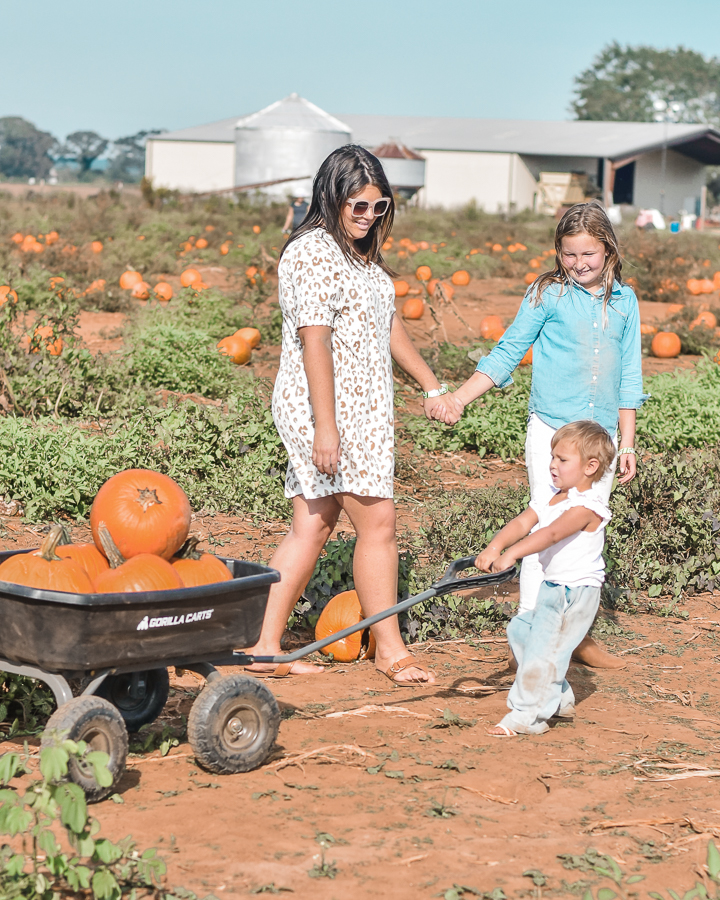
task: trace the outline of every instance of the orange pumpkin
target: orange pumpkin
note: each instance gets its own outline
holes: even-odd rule
[[[132,270],[127,270],[121,275],[119,283],[121,288],[127,290],[131,290],[135,285],[143,280],[142,276],[139,272]]]
[[[245,327],[238,330],[235,334],[248,342],[251,349],[253,349],[258,346],[261,340],[261,333],[257,328],[251,327]]]
[[[56,552],[59,542],[63,536],[63,528],[59,525],[53,525],[39,550],[32,553],[24,553],[9,557],[0,566],[0,581],[12,583],[34,588],[72,593],[88,594],[93,592],[93,586],[87,573],[79,563],[74,560],[59,557]]]
[[[524,283],[531,286],[534,282],[539,276],[532,272],[528,272],[524,277]]]
[[[196,549],[200,539],[193,536],[188,539],[175,557],[170,560],[171,564],[178,573],[185,587],[192,587],[232,580],[232,574],[224,562],[212,554],[201,552]]]
[[[60,558],[73,560],[85,570],[90,580],[94,584],[98,576],[109,569],[109,564],[107,559],[97,548],[94,543],[73,544],[57,546],[56,553]]]
[[[394,282],[395,294],[397,298],[401,298],[407,295],[409,290],[409,283],[403,280],[399,280]]]
[[[190,286],[197,282],[201,282],[202,278],[201,274],[197,269],[189,268],[182,272],[181,277],[181,284],[184,288]]]
[[[103,484],[95,498],[90,513],[90,525],[95,544],[105,552],[105,548],[100,540],[100,527],[104,526],[123,557],[127,559],[142,554],[155,554],[169,560],[186,540],[189,532],[191,513],[189,501],[184,491],[174,480],[161,473],[142,469],[131,469],[116,474]]]
[[[355,590],[341,593],[332,598],[324,608],[316,624],[315,633],[316,640],[320,640],[347,627],[358,624],[364,616]],[[332,654],[336,661],[347,662],[360,658],[365,659],[373,658],[375,653],[375,640],[369,628],[362,632],[358,632],[328,645],[320,651],[326,655]]]
[[[488,336],[489,339],[496,342],[499,342],[505,333],[505,328],[501,327],[492,330]]]
[[[432,276],[432,272],[429,266],[422,265],[418,267],[415,273],[416,277],[419,281],[426,282],[430,280]]]
[[[261,227],[258,225],[254,225],[252,229],[255,234],[259,234],[261,231]]]
[[[169,302],[174,296],[172,286],[166,282],[159,282],[154,287],[153,291],[157,299],[162,302]]]
[[[52,231],[47,233],[45,237],[45,243],[49,246],[55,243],[59,240],[59,235],[57,231]]]
[[[444,281],[440,281],[435,288],[435,295],[441,300],[447,302],[451,301],[455,292],[455,288],[451,283]]]
[[[225,242],[219,247],[221,255],[227,255],[229,252],[230,246],[228,242]]]
[[[393,242],[392,239],[387,239],[383,244],[381,249],[387,252],[391,250],[393,246]]]
[[[480,334],[483,339],[489,338],[492,332],[498,329],[503,329],[503,324],[502,319],[496,315],[491,315],[483,318],[480,323]]]
[[[193,282],[190,286],[192,290],[196,292],[200,292],[209,288],[209,285],[202,281],[196,281],[198,282]]]
[[[53,340],[54,334],[54,329],[52,325],[37,326],[34,332],[33,339],[34,347],[32,352],[38,352],[42,345],[51,356],[59,356],[62,352],[64,345],[62,338],[58,337]]]
[[[424,312],[424,302],[422,297],[414,296],[405,301],[402,308],[402,314],[404,318],[413,320],[421,318]]]
[[[0,307],[4,305],[8,300],[15,304],[18,300],[18,296],[15,290],[13,290],[9,285],[0,285]]]
[[[150,295],[150,285],[142,280],[133,285],[131,292],[131,297],[142,300],[147,300]]]
[[[709,329],[713,329],[717,327],[717,320],[715,315],[708,311],[701,311],[691,323],[689,327],[692,330],[697,327],[701,326]]]
[[[92,281],[91,283],[85,291],[84,294],[87,295],[92,293],[96,293],[104,291],[106,286],[106,282],[103,278]]]
[[[469,284],[470,280],[470,274],[465,270],[458,270],[451,275],[451,280],[454,285],[461,286],[465,286]]]
[[[440,280],[439,278],[433,278],[425,284],[429,296],[431,297],[434,296],[437,286]]]
[[[531,346],[525,354],[518,365],[522,366],[532,365],[533,351],[533,347]]]
[[[195,246],[196,248],[201,250],[207,248],[208,244],[208,241],[204,238],[199,238],[196,242]]]
[[[55,289],[56,286],[63,283],[65,281],[64,277],[60,276],[52,276],[49,280],[49,284],[51,289]]]
[[[667,307],[667,314],[670,316],[675,315],[681,312],[684,308],[684,304],[674,303],[676,304],[669,304]]]
[[[207,233],[211,233],[215,230],[215,226],[213,225],[206,225],[204,229]]]
[[[659,332],[654,337],[651,346],[651,351],[653,355],[659,358],[674,358],[680,355],[681,349],[681,341],[677,334],[670,332]]]
[[[21,232],[17,232],[11,237],[11,241],[15,243],[16,244],[20,244],[23,242],[24,236]]]
[[[236,365],[244,365],[251,359],[251,347],[247,340],[237,334],[223,338],[216,346],[222,354],[229,356]]]
[[[176,589],[184,587],[181,577],[172,565],[164,559],[153,554],[143,553],[133,557],[115,568],[110,568],[98,576],[95,585],[95,593],[130,593]]]
[[[103,245],[101,241],[97,240],[91,242],[91,249],[93,253],[97,254],[101,253],[103,249]]]
[[[496,243],[494,244],[493,244],[491,248],[493,252],[502,252],[503,248],[502,244]]]
[[[640,329],[641,334],[646,335],[652,335],[656,334],[658,329],[654,325],[642,323]]]

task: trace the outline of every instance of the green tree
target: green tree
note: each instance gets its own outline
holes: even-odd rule
[[[613,41],[595,57],[590,67],[575,78],[575,98],[570,106],[578,120],[632,121],[652,122],[657,119],[658,113],[653,104],[660,101],[673,104],[672,118],[675,122],[720,124],[720,58],[709,58],[681,46],[671,50],[659,50],[649,46],[624,47]]]
[[[93,131],[78,131],[67,136],[62,151],[65,158],[72,160],[78,165],[80,177],[88,173],[94,161],[104,153],[110,142]]]
[[[138,182],[143,177],[145,169],[145,150],[147,139],[163,132],[162,128],[146,131],[141,131],[133,135],[117,139],[113,144],[113,156],[106,175],[111,181]]]
[[[39,130],[30,122],[20,117],[0,117],[0,173],[7,178],[47,178],[53,163],[52,153],[57,149],[57,140],[50,134]]]

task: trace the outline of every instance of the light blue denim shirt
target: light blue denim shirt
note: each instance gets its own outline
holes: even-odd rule
[[[532,344],[533,348],[532,383],[528,410],[554,429],[579,419],[593,419],[614,435],[618,424],[618,411],[622,408],[639,408],[650,396],[643,393],[639,312],[636,296],[630,287],[615,282],[607,308],[608,322],[603,328],[602,291],[597,297],[573,281],[568,285],[552,285],[544,291],[539,305],[533,306],[528,302],[532,287],[526,294],[515,319],[491,353],[479,361],[477,370],[489,376],[497,387],[502,388],[512,383],[511,374]]]

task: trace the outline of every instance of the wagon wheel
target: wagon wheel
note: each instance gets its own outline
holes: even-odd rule
[[[41,747],[52,747],[58,738],[85,742],[91,750],[105,752],[109,758],[107,766],[113,778],[113,784],[105,788],[97,783],[91,766],[75,758],[71,758],[68,763],[68,778],[83,789],[89,802],[99,801],[113,792],[124,770],[128,747],[127,731],[121,714],[108,700],[94,696],[81,696],[74,698],[57,709],[47,722],[41,741]]]
[[[159,668],[145,671],[107,676],[96,691],[96,695],[109,700],[120,712],[124,720],[128,732],[138,732],[143,725],[151,723],[160,715],[168,698],[169,690],[169,678],[167,669]]]
[[[272,693],[255,679],[243,675],[233,674],[218,679],[207,685],[194,702],[188,719],[188,738],[197,759],[206,769],[219,774],[230,774],[250,771],[264,762],[277,736],[280,719],[279,707]]]

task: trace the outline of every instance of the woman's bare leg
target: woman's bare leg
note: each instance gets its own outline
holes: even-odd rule
[[[293,498],[293,517],[290,529],[276,550],[268,565],[281,572],[282,580],[271,586],[268,603],[260,637],[255,647],[248,651],[256,655],[278,655],[281,651],[280,642],[292,610],[310,579],[319,555],[335,526],[341,510],[337,494],[318,499],[306,500],[301,494]],[[299,660],[293,664],[292,671],[296,674],[309,674],[323,671],[322,667]],[[272,664],[257,664],[249,668],[256,671],[271,671],[276,667]]]
[[[387,609],[397,602],[398,557],[395,507],[392,499],[368,498],[346,493],[337,495],[338,501],[349,516],[357,535],[353,565],[354,581],[365,617]],[[397,617],[390,617],[372,626],[377,645],[375,661],[377,669],[385,673],[392,664],[409,655],[401,636]],[[434,675],[418,668],[409,667],[398,674],[394,680],[398,682],[435,682]]]

